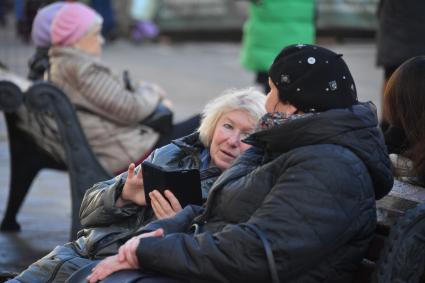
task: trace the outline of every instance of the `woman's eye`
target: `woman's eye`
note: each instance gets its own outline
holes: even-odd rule
[[[233,129],[233,126],[231,124],[225,123],[223,126],[224,128],[229,129]]]

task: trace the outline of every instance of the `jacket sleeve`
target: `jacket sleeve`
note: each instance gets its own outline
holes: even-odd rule
[[[346,189],[349,185],[346,180],[351,180],[352,186],[362,187],[351,167],[337,162],[323,162],[324,157],[300,161],[285,171],[278,174],[269,192],[261,205],[246,222],[254,225],[265,233],[272,248],[281,282],[286,282],[310,266],[320,265],[323,255],[334,251],[353,236],[352,226],[356,225],[362,200],[359,191]],[[206,232],[193,236],[182,233],[169,234],[162,238],[141,238],[137,251],[140,268],[156,271],[180,278],[189,278],[212,282],[263,282],[270,276],[262,243],[251,230],[235,223],[235,225],[227,225],[215,233]],[[334,172],[335,168],[340,168],[339,173],[330,178],[330,172]],[[366,216],[373,218],[373,214]]]
[[[111,120],[119,124],[125,125],[134,124],[142,121],[154,111],[161,98],[162,92],[158,87],[147,83],[143,84],[139,84],[134,92],[128,91],[125,87],[123,82],[117,77],[112,74],[109,69],[96,63],[92,63],[80,68],[78,76],[79,80],[81,94],[88,101],[92,111],[106,119]]]
[[[137,214],[140,210],[144,208],[135,204],[128,204],[121,208],[116,207],[115,203],[120,194],[125,182],[127,175],[127,171],[110,180],[97,183],[91,188],[86,191],[80,209],[80,220],[83,227],[103,226],[107,226],[132,216]]]

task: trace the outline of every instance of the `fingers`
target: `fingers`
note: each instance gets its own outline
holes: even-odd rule
[[[94,270],[93,270],[92,274],[87,277],[87,279],[90,283],[94,283],[99,281],[107,277],[106,273],[103,268],[102,269],[101,267]]]
[[[158,228],[160,229],[157,229],[153,231],[139,235],[139,240],[140,238],[155,237],[163,237],[164,235],[164,230],[162,228]]]
[[[110,267],[112,267],[116,266],[116,256],[112,256],[108,257],[103,260],[92,269],[92,273],[87,277],[87,280],[91,283],[93,283],[103,279],[115,271],[116,270]]]
[[[153,235],[152,231],[151,233],[147,233],[137,236],[133,237],[129,240],[122,246],[119,248],[118,255],[119,262],[122,263],[127,262],[131,268],[137,268],[138,266],[138,259],[136,253],[137,248],[139,244],[141,238],[146,234],[148,235],[144,237],[147,237]]]
[[[135,165],[134,163],[130,163],[129,167],[128,168],[128,177],[126,178],[130,179],[133,178],[134,174]]]
[[[157,217],[158,219],[158,216],[162,218],[173,216],[175,214],[173,210],[168,201],[164,198],[162,194],[156,190],[155,190],[148,195],[151,197],[151,202],[153,209],[154,207],[154,213],[156,210]]]
[[[164,193],[166,198],[167,198],[174,212],[176,213],[182,210],[182,208],[178,200],[171,191],[167,190]]]
[[[139,164],[140,168],[137,173],[136,177],[139,179],[143,180],[142,177],[143,175],[141,166]]]
[[[162,208],[155,196],[153,192],[152,191],[149,195],[151,199],[151,205],[157,219],[161,219],[165,217],[165,213]]]
[[[131,259],[134,265],[131,265],[129,261],[125,260],[120,262],[117,255],[107,257],[101,261],[97,266],[92,269],[92,273],[86,278],[90,283],[93,283],[104,279],[111,274],[120,270],[133,269],[138,268],[137,261],[138,260],[134,252],[134,257]]]
[[[125,244],[121,246],[118,250],[118,260],[121,262],[125,261],[125,255],[124,248]]]
[[[139,238],[138,237],[134,237],[130,239],[126,244],[125,254],[126,260],[130,265],[130,266],[137,267],[138,265],[138,260],[136,254],[136,250],[139,242]]]
[[[171,212],[172,210],[172,208],[170,204],[167,200],[159,191],[155,190],[151,193],[153,193],[154,197],[161,207],[164,212],[167,213]]]
[[[132,237],[132,238],[128,240],[125,244],[120,247],[118,251],[118,258],[119,262],[126,262],[126,261],[130,263],[131,266],[133,262],[131,262],[132,257],[131,252],[132,243],[134,242],[134,238],[136,238],[138,237]],[[138,239],[137,238],[137,243],[138,241]]]
[[[163,229],[162,228],[158,228],[160,229],[155,229],[157,230],[153,231],[154,235],[152,236],[157,237],[163,237],[164,235],[165,234]]]
[[[119,248],[117,258],[119,263],[114,264],[114,268],[121,269],[123,265],[128,268],[138,268],[139,264],[138,263],[138,258],[136,252],[140,242],[140,238],[155,237],[164,237],[164,231],[161,227],[159,229],[133,237],[129,240],[123,245]],[[97,268],[103,261],[99,265],[95,267],[96,274],[97,278],[101,277],[103,274],[102,268]],[[101,271],[97,271],[98,269]]]

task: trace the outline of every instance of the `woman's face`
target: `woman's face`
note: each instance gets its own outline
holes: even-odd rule
[[[248,136],[255,129],[256,121],[246,111],[240,110],[233,110],[222,115],[216,125],[210,147],[210,155],[213,163],[222,170],[229,168],[233,161],[242,153],[248,149],[250,145],[244,143],[240,140]]]
[[[91,55],[98,56],[100,56],[102,51],[102,46],[104,43],[104,39],[102,35],[101,34],[101,25],[99,24],[95,26],[74,45],[77,48]]]

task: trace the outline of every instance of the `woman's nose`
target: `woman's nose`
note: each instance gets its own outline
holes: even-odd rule
[[[228,140],[228,143],[233,146],[237,147],[240,142],[241,137],[239,133],[235,133],[231,135]]]

